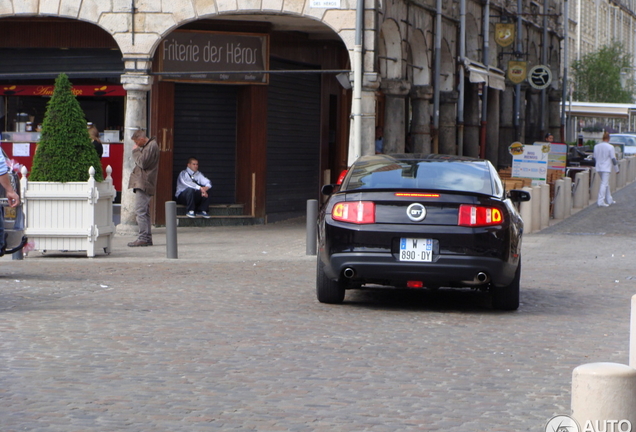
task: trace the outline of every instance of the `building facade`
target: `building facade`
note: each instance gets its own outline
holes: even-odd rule
[[[347,165],[352,151],[362,154],[374,153],[376,126],[384,127],[383,152],[446,153],[488,157],[497,167],[511,164],[507,148],[513,141],[539,141],[545,132],[560,132],[562,12],[561,2],[454,1],[428,0],[385,2],[365,0],[361,7],[354,0],[149,0],[101,2],[94,0],[3,0],[0,4],[0,84],[4,89],[3,130],[12,130],[17,115],[26,112],[37,124],[45,102],[16,93],[28,87],[49,84],[58,72],[66,72],[75,85],[93,86],[92,94],[80,97],[84,110],[99,129],[119,130],[122,150],[122,225],[134,225],[133,198],[125,183],[132,168],[130,135],[134,129],[145,128],[158,139],[162,151],[160,179],[153,209],[156,223],[164,223],[163,202],[173,199],[175,177],[190,156],[198,157],[202,171],[212,179],[214,203],[243,205],[244,213],[266,222],[304,214],[306,199],[318,198],[321,184],[332,182]],[[551,79],[540,89],[524,80],[513,84],[507,75],[510,61],[525,62],[526,71],[540,64],[551,71]],[[512,24],[512,45],[500,46],[499,24]],[[109,90],[122,87],[126,96],[110,96]],[[361,143],[352,150],[351,142]]]

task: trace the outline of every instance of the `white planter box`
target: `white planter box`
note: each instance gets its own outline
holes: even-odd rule
[[[116,194],[111,175],[112,169],[109,165],[106,170],[106,179],[102,182],[95,182],[93,166],[89,169],[90,179],[86,182],[36,182],[27,180],[25,167],[22,168],[21,188],[25,218],[25,234],[35,250],[44,251],[48,250],[65,251],[86,251],[88,257],[94,257],[97,249],[103,249],[106,254],[110,253],[115,230],[113,219],[113,204]]]

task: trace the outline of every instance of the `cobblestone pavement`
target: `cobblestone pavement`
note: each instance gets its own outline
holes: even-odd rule
[[[597,361],[628,362],[630,298],[636,293],[635,238],[636,184],[629,185],[614,195],[620,204],[607,208],[589,207],[541,232],[524,236],[521,308],[516,313],[492,312],[483,296],[469,291],[362,291],[348,293],[344,306],[318,304],[314,294],[315,257],[305,255],[304,221],[248,227],[188,228],[179,230],[179,259],[166,259],[164,231],[155,229],[154,248],[126,248],[129,237],[117,237],[112,255],[89,259],[73,253],[31,253],[25,260],[0,259],[0,431],[14,431],[170,431],[227,430],[256,431],[542,431],[552,415],[569,413],[571,374],[576,365]]]

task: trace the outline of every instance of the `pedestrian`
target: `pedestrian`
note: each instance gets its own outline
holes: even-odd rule
[[[91,139],[100,160],[103,154],[103,147],[99,134],[97,127],[96,127],[92,124],[91,124],[88,129]]]
[[[608,207],[608,206],[616,203],[611,196],[609,182],[611,170],[614,169],[617,173],[619,170],[614,147],[609,142],[610,135],[608,132],[604,132],[602,142],[595,145],[594,150],[595,165],[596,171],[599,174],[601,181],[597,201],[597,205],[600,207]]]
[[[177,203],[186,206],[186,215],[191,218],[198,216],[209,218],[208,214],[210,197],[208,193],[212,186],[211,181],[201,173],[198,169],[199,164],[196,158],[190,157],[187,164],[187,168],[180,173],[177,180],[176,189],[176,193]]]
[[[381,126],[377,126],[375,130],[376,139],[375,140],[375,154],[379,154],[383,153],[383,127]]]
[[[4,151],[0,151],[0,185],[4,190],[4,195],[7,199],[10,207],[17,207],[20,203],[20,198],[13,187],[10,176],[10,168],[7,163]],[[4,231],[4,212],[0,210],[0,249],[4,250],[6,246]]]
[[[132,155],[135,165],[129,179],[128,188],[132,188],[135,195],[135,208],[136,218],[139,229],[139,234],[137,240],[128,243],[128,247],[153,246],[151,230],[150,205],[151,197],[155,194],[160,153],[158,144],[154,137],[149,139],[144,131],[140,129],[134,132],[131,139],[135,144],[132,151]]]
[[[549,132],[545,134],[544,141],[547,142],[552,143],[554,141],[554,137],[552,133]]]

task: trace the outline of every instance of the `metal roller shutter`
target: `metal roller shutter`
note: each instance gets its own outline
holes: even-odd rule
[[[319,185],[320,108],[320,75],[309,73],[282,73],[270,75],[270,82],[268,91],[267,184],[267,220],[271,222],[305,214],[307,200],[316,198]],[[272,61],[271,70],[299,69],[298,66],[278,61]]]
[[[176,83],[175,88],[175,97],[173,171],[173,196],[178,175],[186,166],[189,157],[196,157],[199,161],[200,171],[211,180],[213,185],[211,203],[216,204],[234,204],[236,199],[236,132],[237,90],[236,86],[200,84],[192,84]]]

